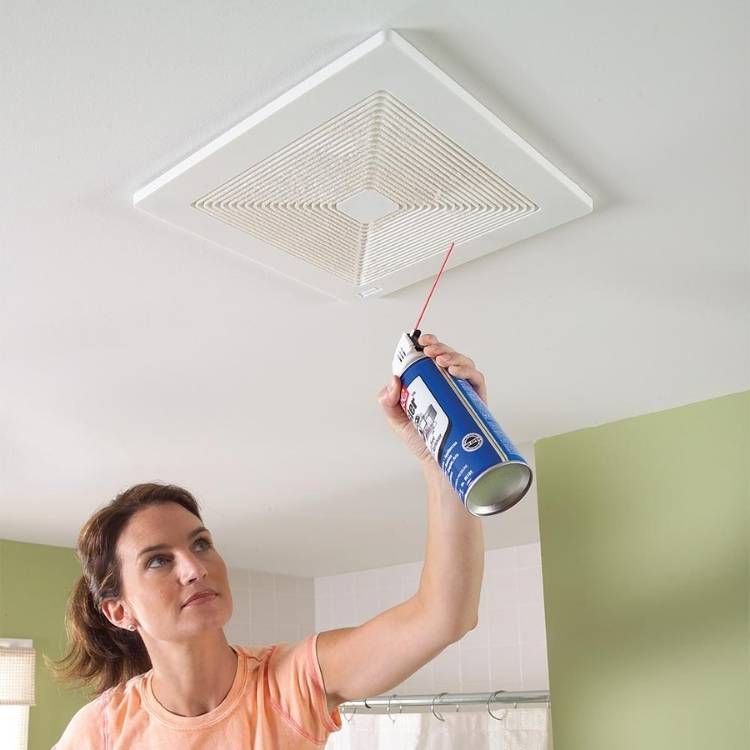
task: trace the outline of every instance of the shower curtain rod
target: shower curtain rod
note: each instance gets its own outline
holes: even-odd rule
[[[499,690],[492,693],[451,693],[407,695],[381,695],[360,700],[348,701],[338,705],[340,711],[357,711],[364,709],[369,713],[403,713],[405,709],[429,708],[434,712],[437,707],[449,707],[472,706],[469,710],[489,709],[490,703],[513,704],[515,708],[520,703],[550,703],[550,695],[548,691],[529,691],[511,692]]]

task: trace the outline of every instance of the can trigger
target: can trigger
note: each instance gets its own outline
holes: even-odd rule
[[[416,350],[420,352],[423,351],[424,347],[418,343],[419,337],[421,336],[421,332],[419,329],[415,329],[409,336],[413,343]]]

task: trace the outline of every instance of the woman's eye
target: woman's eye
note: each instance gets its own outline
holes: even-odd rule
[[[155,569],[164,566],[160,563],[164,561],[168,563],[170,558],[158,555],[149,559],[145,566],[148,568]],[[194,547],[199,551],[204,551],[212,546],[210,541],[205,538],[199,538],[194,543]]]

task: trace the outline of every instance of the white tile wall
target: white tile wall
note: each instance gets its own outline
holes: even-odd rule
[[[401,693],[472,692],[489,692],[497,690],[549,690],[540,547],[536,543],[516,547],[485,551],[485,572],[481,596],[478,626],[457,643],[450,646],[393,691]],[[421,562],[315,579],[315,630],[325,630],[356,625],[413,595],[417,589],[422,566]]]
[[[449,646],[427,665],[393,690],[400,693],[489,692],[497,690],[545,690],[549,688],[543,597],[540,544],[536,544],[486,551],[484,580],[481,594],[478,626],[457,643]],[[260,645],[284,641],[295,642],[314,632],[357,625],[412,596],[417,590],[422,566],[420,562],[312,579],[230,568],[229,574],[234,603],[234,615],[224,630],[230,643]]]
[[[312,578],[286,576],[256,571],[249,571],[237,568],[229,568],[229,580],[234,604],[232,617],[224,629],[228,640],[231,644],[260,646],[284,641],[294,643],[315,631],[314,583]]]

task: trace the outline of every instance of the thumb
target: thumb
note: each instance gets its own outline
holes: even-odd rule
[[[399,407],[400,399],[400,379],[394,375],[391,379],[388,385],[381,389],[378,395],[378,399],[383,407],[389,410]]]

